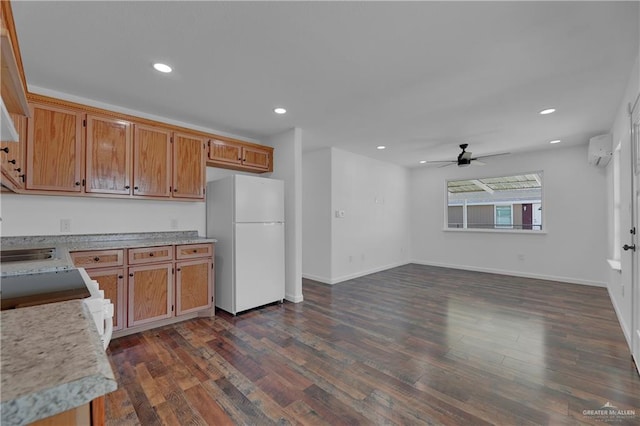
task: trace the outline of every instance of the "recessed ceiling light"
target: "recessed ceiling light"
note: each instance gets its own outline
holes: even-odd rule
[[[386,146],[380,145],[381,146],[377,146],[378,151],[379,150],[383,150],[386,149]]]
[[[420,160],[419,163],[421,164],[425,164],[426,162],[426,160]]]
[[[539,112],[539,114],[544,115],[550,114],[556,111],[556,109],[554,108],[547,108],[549,109],[545,109]]]
[[[288,111],[286,109],[281,107],[276,107],[278,108],[274,108],[274,112],[277,114],[284,114]]]
[[[561,142],[561,140],[552,140],[548,143],[552,144],[556,144]]]
[[[154,65],[153,63],[154,70],[155,69],[160,72],[164,73],[168,73],[172,72],[172,68],[169,66],[165,64],[161,63],[155,63]]]

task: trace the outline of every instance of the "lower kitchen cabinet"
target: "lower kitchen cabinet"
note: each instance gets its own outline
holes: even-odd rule
[[[212,307],[212,264],[210,259],[199,259],[201,260],[183,261],[176,263],[176,315],[181,315],[206,309]]]
[[[173,314],[173,296],[172,292],[173,288],[173,263],[161,263],[163,264],[143,265],[129,267],[128,282],[128,326],[132,327],[163,319],[170,318]]]
[[[97,281],[100,289],[104,291],[104,297],[111,300],[114,306],[113,330],[116,331],[123,329],[125,324],[124,315],[124,307],[125,303],[124,298],[125,291],[124,284],[125,273],[124,268],[103,269],[90,269],[86,270],[90,278]]]
[[[210,243],[171,245],[148,247],[139,247],[71,252],[71,257],[76,267],[84,267],[90,278],[98,282],[98,286],[114,305],[114,338],[138,331],[155,327],[154,321],[161,325],[180,320],[176,317],[188,315],[202,315],[213,316],[214,296],[214,244]]]

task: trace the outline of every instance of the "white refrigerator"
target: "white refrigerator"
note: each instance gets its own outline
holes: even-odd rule
[[[233,314],[284,299],[285,289],[285,243],[284,220],[284,181],[244,175],[233,175],[208,183],[206,196],[207,214],[206,224],[208,237],[217,239],[215,254],[215,306]]]

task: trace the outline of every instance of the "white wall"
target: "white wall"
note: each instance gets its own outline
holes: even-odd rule
[[[640,73],[639,56],[631,73],[630,78],[613,125],[611,131],[614,149],[621,142],[621,173],[620,177],[621,191],[620,224],[620,244],[630,243],[629,229],[631,228],[631,189],[632,169],[631,164],[632,156],[631,152],[630,125],[628,110],[629,103],[633,103],[640,92]],[[631,252],[623,252],[621,254],[622,271],[616,271],[609,269],[607,277],[607,287],[622,329],[629,344],[631,344],[632,310],[632,292],[628,285],[632,282],[631,273]],[[608,257],[613,258],[614,229],[613,204],[613,161],[607,168],[607,220],[608,226],[607,251]]]
[[[491,158],[484,167],[414,168],[411,173],[411,257],[414,262],[449,267],[602,286],[607,282],[606,219],[605,170],[596,168],[587,164],[587,145],[575,147],[559,147],[549,150]],[[543,226],[545,234],[469,232],[444,231],[445,181],[451,179],[486,177],[515,174],[543,170]]]
[[[332,208],[332,281],[334,283],[408,263],[409,236],[407,227],[409,216],[407,192],[408,188],[408,172],[405,168],[338,149],[332,148],[332,176],[331,180]],[[345,218],[336,218],[335,210],[344,210]]]
[[[54,196],[3,194],[1,198],[2,236],[45,235],[138,232],[154,232],[180,230],[196,230],[202,236],[206,235],[205,220],[205,203],[201,202],[154,201],[147,200]],[[71,219],[71,232],[60,232],[60,219]],[[177,226],[172,228],[172,222],[175,218]]]
[[[270,174],[272,178],[284,180],[285,184],[285,256],[286,260],[285,273],[286,279],[285,284],[285,296],[287,300],[297,303],[303,301],[302,284],[302,178],[302,132],[299,128],[295,128],[270,138],[265,142],[274,148],[274,172]]]
[[[304,232],[303,276],[331,284],[408,263],[408,171],[402,167],[334,148],[306,153],[303,156],[304,178],[303,212]],[[336,218],[335,210],[345,211],[344,218]]]
[[[331,162],[331,149],[325,149],[304,153],[302,157],[303,188],[302,205],[303,210],[302,219],[302,269],[304,277],[323,282],[331,282]]]

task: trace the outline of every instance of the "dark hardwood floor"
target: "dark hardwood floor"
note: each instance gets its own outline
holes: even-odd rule
[[[108,425],[283,424],[382,424],[515,425],[640,424],[640,383],[606,289],[529,279],[416,265],[407,265],[332,286],[307,280],[303,282],[304,303],[273,305],[234,317],[221,311],[212,319],[196,319],[114,340],[108,352],[120,387],[105,399]],[[621,411],[591,413],[609,403]]]

